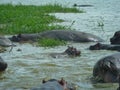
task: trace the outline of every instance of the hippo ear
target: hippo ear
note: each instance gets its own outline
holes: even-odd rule
[[[65,81],[62,77],[60,81],[58,81],[60,85],[64,86],[66,82]]]
[[[17,37],[21,38],[22,35],[20,34],[19,33]]]
[[[99,48],[100,47],[100,43],[99,42],[96,44]]]
[[[71,46],[68,46],[68,49],[73,49],[75,47]]]

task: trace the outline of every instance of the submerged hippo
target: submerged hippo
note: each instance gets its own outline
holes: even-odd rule
[[[14,45],[13,44],[9,39],[4,37],[5,36],[0,36],[0,46],[7,47],[12,46],[16,46]]]
[[[54,57],[52,58],[65,57],[75,57],[80,56],[81,52],[81,51],[78,50],[74,47],[67,46],[69,47],[62,53],[50,53],[50,56]]]
[[[43,84],[39,87],[33,88],[30,90],[76,90],[75,85],[74,87],[71,83],[71,85],[67,83],[64,79],[59,80],[53,79],[49,79],[51,80],[45,81],[43,79]]]
[[[96,82],[101,82],[110,83],[114,83],[120,81],[118,79],[120,72],[120,53],[117,53],[110,55],[103,58],[98,61],[95,65],[93,71],[93,78],[94,78]]]
[[[111,50],[120,51],[120,45],[114,45],[106,44],[98,43],[94,45],[92,45],[88,48],[91,50]]]
[[[41,33],[31,34],[19,34],[15,36],[10,37],[9,39],[12,41],[16,42],[25,41],[29,41],[30,40],[35,41],[39,39],[46,38],[56,39],[61,40],[67,41],[82,42],[99,42],[104,41],[102,39],[96,36],[89,33],[79,32],[80,31],[66,30],[54,30],[50,31],[46,31]]]
[[[5,71],[7,67],[7,63],[0,57],[0,72],[3,71]]]
[[[93,5],[86,4],[82,5],[79,5],[75,3],[73,6],[76,7],[93,7]]]
[[[120,31],[116,31],[118,32],[115,32],[113,37],[111,38],[110,39],[111,44],[120,44]]]

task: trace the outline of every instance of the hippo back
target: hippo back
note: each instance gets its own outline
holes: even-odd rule
[[[89,33],[79,32],[80,31],[66,30],[53,30],[49,31],[45,31],[40,33],[30,34],[19,34],[16,36],[12,36],[14,37],[8,38],[12,41],[17,42],[22,41],[26,41],[30,40],[35,41],[37,39],[48,38],[62,40],[67,41],[82,42],[97,42],[95,41],[99,42],[104,41],[102,39],[96,36]]]
[[[68,30],[70,31],[66,30],[51,30],[53,31],[48,31],[41,33],[40,34],[41,37],[50,38],[62,40],[68,41],[81,42],[92,42],[101,41],[99,42],[104,41],[102,39],[96,36],[89,33],[86,33],[78,31]]]
[[[39,34],[35,33],[37,34],[21,34],[20,38],[21,36],[21,40],[25,41],[29,40],[36,41],[38,38],[39,40],[40,35],[39,37]]]
[[[114,76],[115,79],[117,79],[118,74],[119,76],[120,70],[120,53],[116,53],[111,55],[110,55],[103,58],[98,61],[95,65],[93,71],[93,76],[98,78],[102,78],[105,76],[102,76],[106,74],[106,72],[108,72],[113,76]],[[116,80],[114,81],[116,82]]]

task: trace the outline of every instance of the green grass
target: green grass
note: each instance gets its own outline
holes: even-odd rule
[[[54,39],[45,38],[38,40],[38,45],[40,46],[47,47],[51,47],[61,45],[65,45],[67,43],[64,41],[56,40]]]
[[[68,13],[72,12],[75,13],[79,13],[84,12],[76,9],[77,8],[73,8],[63,7],[63,6],[58,4],[50,5],[50,4],[42,6],[24,5],[14,5],[14,6],[10,4],[6,4],[8,5],[0,5],[0,34],[10,34],[27,33],[34,33],[41,32],[47,30],[53,30],[66,29],[66,27],[64,26],[56,25],[52,24],[58,22],[63,22],[63,20],[58,19],[54,16],[49,15],[49,13],[53,13],[60,12]]]
[[[55,25],[54,23],[61,22],[65,21],[60,19],[59,19],[52,15],[49,15],[49,13],[78,13],[82,13],[84,12],[75,8],[70,8],[57,4],[55,4],[51,5],[51,4],[39,6],[27,5],[14,5],[9,4],[5,5],[0,5],[0,34],[11,34],[28,33],[35,33],[42,32],[48,30],[57,30],[61,29],[63,30],[68,28],[65,26]],[[38,40],[39,45],[44,47],[47,46],[51,47],[61,45],[65,45],[66,43],[65,41],[61,41],[52,39],[48,39],[44,38],[40,40]]]

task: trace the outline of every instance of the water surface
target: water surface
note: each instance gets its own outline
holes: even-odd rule
[[[80,57],[72,58],[53,58],[49,56],[49,53],[54,52],[63,52],[67,47],[67,45],[65,46],[60,46],[52,48],[36,47],[35,45],[29,44],[18,44],[16,45],[18,46],[13,48],[12,52],[6,52],[0,54],[3,58],[8,64],[8,68],[5,72],[0,74],[0,89],[3,90],[28,90],[32,87],[37,86],[41,84],[42,79],[47,78],[47,79],[52,78],[60,79],[62,77],[69,82],[75,83],[78,87],[78,89],[76,90],[115,90],[118,86],[118,84],[92,84],[89,79],[92,75],[92,72],[94,64],[101,58],[107,55],[109,55],[117,52],[115,51],[108,51],[104,50],[98,51],[91,51],[87,49],[89,46],[95,44],[93,43],[69,43],[67,44],[76,47],[79,51],[80,49],[82,53]],[[120,6],[119,8],[120,3],[119,0],[43,0],[0,0],[0,4],[7,3],[17,4],[32,5],[40,5],[48,3],[59,3],[64,5],[68,5],[71,8],[74,3],[81,4],[86,4],[93,5],[93,7],[77,7],[78,9],[82,9],[87,12],[85,13],[58,13],[52,14],[59,18],[63,19],[66,21],[64,22],[59,24],[64,25],[70,27],[70,25],[72,29],[85,32],[92,33],[104,39],[106,44],[107,43],[111,43],[109,41],[110,37],[112,37],[115,31],[118,31],[120,27],[119,23],[120,21]],[[22,51],[17,52],[17,49],[21,49]],[[11,49],[9,48],[8,47],[8,51]]]

